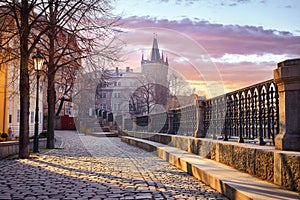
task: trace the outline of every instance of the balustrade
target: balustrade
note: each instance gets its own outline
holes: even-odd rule
[[[265,140],[274,143],[275,136],[279,131],[278,117],[279,113],[278,93],[277,86],[272,79],[261,83],[217,97],[207,100],[206,103],[204,115],[204,127],[207,136],[215,138],[216,134],[220,134],[226,139],[238,139],[239,142],[244,142],[244,139],[252,140],[260,144],[264,144]]]
[[[264,82],[235,91],[210,99],[203,101],[204,107],[203,117],[201,118],[202,122],[197,122],[197,111],[196,107],[198,104],[182,107],[172,110],[172,116],[166,112],[154,114],[147,116],[136,117],[136,131],[143,131],[167,133],[168,129],[173,131],[174,134],[189,136],[193,136],[197,127],[197,123],[203,123],[204,134],[199,134],[209,138],[229,140],[236,140],[240,142],[254,142],[260,144],[265,144],[265,142],[274,144],[274,139],[279,131],[279,112],[278,91],[277,86],[272,79]],[[134,123],[132,119],[125,119],[124,124],[126,130],[132,130],[133,124]],[[172,129],[168,128],[170,119],[169,121],[168,117],[173,117],[172,122],[173,126]]]

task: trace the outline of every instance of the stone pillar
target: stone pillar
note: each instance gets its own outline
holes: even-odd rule
[[[147,124],[147,131],[149,132],[153,132],[152,116],[153,115],[148,114],[148,116],[147,121],[148,119]]]
[[[122,119],[121,130],[124,131],[125,129],[125,116],[126,118],[125,114],[122,115]]]
[[[168,110],[167,114],[168,122],[168,128],[167,133],[170,134],[174,134],[174,114],[175,110]]]
[[[137,129],[137,118],[135,115],[132,119],[133,124],[132,129],[132,131],[136,131]]]
[[[281,150],[287,150],[300,151],[300,88],[300,59],[291,59],[293,60],[288,60],[278,63],[278,68],[274,70],[274,79],[278,87],[279,97],[279,133],[275,139],[275,148]]]
[[[204,128],[204,120],[203,122],[204,116],[204,110],[205,102],[202,100],[197,99],[195,102],[196,112],[196,120],[197,124],[196,125],[196,129],[194,133],[194,137],[199,138],[203,138],[205,137]]]

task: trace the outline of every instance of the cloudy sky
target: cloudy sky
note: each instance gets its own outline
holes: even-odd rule
[[[277,63],[287,59],[300,57],[300,0],[148,0],[144,1],[138,0],[117,0],[115,4],[115,13],[122,13],[121,26],[125,32],[124,39],[127,43],[125,56],[127,60],[123,65],[127,65],[138,70],[142,52],[147,58],[153,39],[153,33],[157,34],[159,47],[169,59],[170,66],[175,70],[181,73],[194,87],[201,92],[211,85],[222,84],[226,92],[266,80],[271,79]]]

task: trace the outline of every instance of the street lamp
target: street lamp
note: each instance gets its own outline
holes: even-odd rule
[[[38,153],[39,151],[39,146],[38,142],[39,142],[38,134],[39,118],[38,114],[39,112],[39,102],[38,104],[39,96],[39,87],[40,71],[42,68],[44,60],[44,58],[40,52],[41,51],[37,50],[36,54],[32,57],[34,65],[34,69],[36,70],[37,74],[37,81],[36,98],[35,121],[34,138],[34,142],[33,151],[34,153]]]

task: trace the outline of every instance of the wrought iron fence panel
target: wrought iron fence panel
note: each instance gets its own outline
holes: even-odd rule
[[[151,123],[151,129],[148,131],[155,132],[166,133],[168,129],[168,122],[167,113],[165,112],[161,113],[153,114],[150,115]]]
[[[210,131],[209,130],[211,122],[211,100],[207,100],[204,107],[204,132],[207,137],[210,135]]]
[[[196,123],[197,125],[196,118],[196,109],[195,105],[187,105],[189,106],[182,107],[180,110],[180,119],[179,124],[175,125],[179,127],[177,134],[188,136],[193,136],[194,133],[196,129]]]
[[[240,90],[229,93],[227,93],[225,97],[221,96],[206,100],[206,103],[203,122],[205,131],[207,137],[214,137],[214,134],[221,134],[225,135],[225,138],[234,138],[238,137],[248,139],[262,138],[275,140],[274,139],[279,130],[278,122],[279,118],[279,113],[278,90],[276,85],[272,79]],[[226,103],[226,105],[222,104]]]
[[[148,130],[148,126],[149,122],[148,119],[149,119],[148,115],[144,116],[137,117],[136,122],[136,131],[138,131],[147,132]]]
[[[122,125],[123,117],[122,115],[117,115],[115,118],[115,122],[118,127],[122,129]]]
[[[174,112],[174,119],[173,123],[174,129],[174,133],[177,134],[179,130],[180,126],[181,116],[181,109],[175,109]]]
[[[128,118],[124,119],[124,129],[127,130],[131,131],[133,127],[133,120],[131,118]]]
[[[204,100],[204,115],[201,122],[204,126],[204,133],[206,137],[217,138],[217,136],[221,135],[227,139],[239,139],[240,142],[244,139],[254,142],[265,140],[272,140],[274,145],[274,139],[279,130],[279,110],[278,89],[274,80],[269,80],[243,89],[228,93],[224,95],[210,99]],[[173,129],[175,134],[191,136],[194,134],[197,126],[197,113],[195,105],[190,105],[174,109],[173,116]],[[169,123],[167,112],[151,115],[151,125],[149,129],[148,124],[148,116],[137,117],[137,131],[167,132]],[[125,129],[132,130],[132,119],[125,119]],[[119,123],[123,123],[117,121],[122,121],[121,117],[117,116],[115,120]]]

